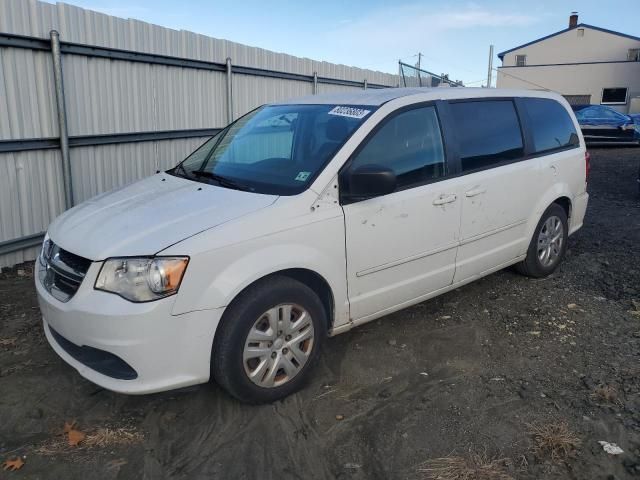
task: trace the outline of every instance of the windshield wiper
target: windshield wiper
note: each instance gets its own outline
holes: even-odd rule
[[[196,176],[205,178],[213,180],[221,186],[238,190],[245,191],[253,191],[253,189],[247,186],[232,180],[209,171],[201,170],[194,170],[190,172]]]

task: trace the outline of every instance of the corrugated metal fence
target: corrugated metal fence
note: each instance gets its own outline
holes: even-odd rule
[[[398,76],[389,74],[305,59],[187,32],[173,30],[130,19],[122,19],[61,3],[50,4],[32,0],[0,0],[0,268],[35,258],[43,232],[51,221],[65,209],[65,198],[50,35],[51,30],[59,31],[74,203],[174,165],[225,124],[261,104],[285,98],[337,90],[392,87],[398,85]]]

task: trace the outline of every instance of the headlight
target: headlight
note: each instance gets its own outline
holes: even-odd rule
[[[135,302],[145,302],[159,299],[175,294],[178,290],[189,260],[189,257],[155,257],[153,258],[112,258],[105,261],[101,269],[95,284],[95,289],[117,294],[128,300]]]
[[[50,256],[51,252],[52,243],[50,239],[49,238],[48,233],[46,233],[43,242],[40,253],[38,257],[40,264],[44,266],[46,262],[46,259]]]

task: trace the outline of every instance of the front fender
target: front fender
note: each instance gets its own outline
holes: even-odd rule
[[[286,269],[299,268],[311,270],[324,278],[331,288],[335,304],[335,325],[348,321],[348,311],[344,233],[344,223],[342,217],[334,217],[217,249],[195,254],[191,259],[173,309],[174,315],[196,310],[226,307],[241,291],[254,282],[266,276]]]

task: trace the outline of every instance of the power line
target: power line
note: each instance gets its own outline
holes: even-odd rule
[[[498,70],[498,68],[493,68],[492,70],[502,74],[513,78],[529,84],[548,91],[554,91],[551,89],[543,86],[530,81],[517,76],[512,74],[507,73],[502,70]]]

